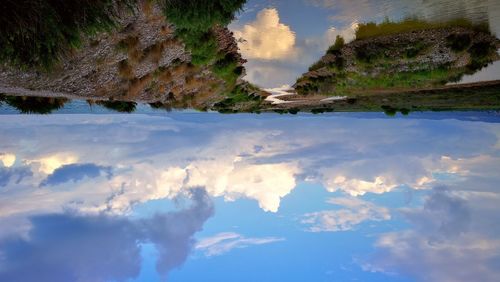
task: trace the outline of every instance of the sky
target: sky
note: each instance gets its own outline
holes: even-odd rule
[[[300,75],[307,71],[308,67],[324,55],[329,46],[333,44],[337,35],[342,35],[348,42],[353,39],[357,24],[372,21],[379,22],[385,19],[398,20],[409,16],[434,21],[440,21],[458,18],[467,18],[473,21],[488,22],[493,33],[500,36],[500,0],[494,0],[485,1],[479,0],[445,0],[433,1],[417,0],[266,0],[249,0],[244,9],[230,27],[239,42],[239,46],[244,58],[249,61],[246,65],[247,73],[246,79],[262,87],[269,88],[282,88],[286,86],[292,86]],[[500,79],[499,67],[495,66],[490,69],[485,69],[478,75],[472,78],[468,76],[464,82],[475,81],[492,78]]]
[[[32,115],[0,115],[0,281],[209,281],[494,281],[498,277],[500,248],[498,173],[500,166],[500,127],[497,116],[491,115],[492,122],[458,120],[448,116],[443,119],[424,119],[408,117],[386,118],[381,114],[352,114],[279,116],[275,115],[228,115],[172,112],[167,114],[99,115],[80,114]]]

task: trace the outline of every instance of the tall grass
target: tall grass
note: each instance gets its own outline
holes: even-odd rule
[[[115,3],[128,4],[136,0],[6,0],[2,0],[0,6],[0,62],[26,68],[31,67],[42,67],[48,70],[67,51],[80,46],[82,42],[81,34],[94,34],[101,31],[107,31],[114,27],[117,16]]]
[[[463,27],[485,32],[489,32],[489,28],[487,24],[475,24],[468,20],[464,19],[460,19],[444,22],[430,22],[413,18],[409,18],[399,22],[393,22],[387,19],[383,22],[378,24],[373,22],[365,23],[359,25],[356,31],[356,40],[360,40],[378,36],[389,35],[413,31],[432,29],[437,29],[451,27]]]

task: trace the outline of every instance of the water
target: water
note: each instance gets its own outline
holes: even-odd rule
[[[460,119],[461,114],[423,114],[419,117],[384,118],[383,114],[340,114],[317,116],[242,115],[230,116],[215,114],[173,112],[165,115],[56,114],[48,116],[26,115],[1,115],[0,172],[0,244],[3,253],[1,281],[65,281],[84,276],[87,281],[117,280],[152,281],[168,276],[168,281],[320,281],[357,279],[367,281],[461,280],[470,276],[481,281],[494,281],[499,274],[494,262],[498,252],[498,185],[500,125],[498,115],[469,112]]]
[[[337,0],[297,0],[281,1],[249,0],[246,5],[244,10],[230,27],[237,37],[241,39],[239,45],[245,58],[249,61],[246,65],[247,71],[246,79],[253,83],[266,88],[274,88],[294,84],[297,78],[325,53],[329,46],[333,44],[336,36],[341,35],[348,40],[352,40],[358,23],[364,23],[372,21],[380,22],[386,19],[396,21],[409,17],[413,17],[430,21],[444,21],[465,18],[477,23],[488,23],[491,31],[498,37],[500,33],[500,1],[496,0],[482,1],[450,0],[432,1],[420,0],[416,1],[382,0],[369,1],[365,0],[351,1]],[[482,72],[489,78],[500,79],[500,73],[497,66]],[[472,81],[481,81],[481,77]],[[471,82],[470,79],[463,82]]]
[[[414,112],[392,116],[379,112],[366,112],[282,115],[273,113],[224,115],[209,111],[156,109],[151,104],[121,103],[105,106],[77,100],[28,98],[4,99],[0,102],[0,281],[32,282],[105,281],[408,281],[497,281],[500,276],[500,204],[500,113],[496,111],[472,111]],[[352,37],[356,23],[416,16],[430,20],[463,17],[479,22],[487,19],[492,30],[499,35],[500,1],[390,1],[304,0],[266,1],[250,0],[230,27],[241,40],[242,53],[247,59],[248,79],[276,94],[286,94],[294,80],[323,54],[337,33]],[[498,63],[471,77],[464,77],[463,83],[498,78]],[[130,109],[133,113],[118,113]]]

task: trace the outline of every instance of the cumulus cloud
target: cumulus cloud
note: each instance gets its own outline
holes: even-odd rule
[[[204,223],[214,212],[212,202],[203,190],[193,190],[192,195],[193,206],[183,210],[156,215],[151,218],[132,220],[122,217],[115,217],[107,215],[85,216],[70,213],[38,216],[31,218],[32,227],[27,238],[11,238],[0,241],[0,249],[2,253],[0,260],[0,281],[39,281],[43,282],[72,281],[122,281],[138,276],[141,266],[140,245],[144,243],[153,243],[157,249],[159,254],[157,269],[164,277],[171,270],[183,264],[194,244],[193,235],[202,229]]]
[[[381,194],[392,191],[398,187],[404,185],[408,185],[415,189],[423,189],[430,188],[429,185],[435,181],[431,171],[438,169],[438,161],[424,158],[417,158],[411,159],[407,157],[401,157],[397,156],[388,158],[384,157],[373,159],[366,159],[342,164],[321,170],[322,180],[325,185],[330,192],[342,191],[352,196],[362,196],[368,193]]]
[[[360,224],[367,221],[380,221],[389,220],[391,217],[389,210],[358,198],[348,197],[350,198],[331,198],[328,203],[342,207],[338,210],[329,210],[305,214],[302,219],[301,223],[309,227],[306,229],[311,232],[327,232],[348,231],[353,229]]]
[[[93,164],[74,164],[70,165],[65,165],[57,169],[44,180],[39,186],[52,186],[57,185],[71,181],[76,182],[81,180],[85,178],[95,178],[104,175],[110,177],[111,175],[111,167],[100,166]]]
[[[349,25],[345,26],[341,28],[331,27],[325,32],[325,35],[326,45],[329,46],[333,45],[335,41],[337,36],[339,36],[343,37],[346,42],[349,42],[355,39],[355,34],[359,24],[358,22],[353,22]]]
[[[26,160],[26,163],[32,165],[37,165],[39,171],[48,175],[53,173],[57,169],[65,165],[73,164],[77,162],[79,158],[75,154],[71,153],[59,153],[44,157],[34,160]]]
[[[296,36],[290,27],[280,22],[280,17],[278,11],[273,8],[267,8],[259,12],[255,21],[247,24],[240,29],[234,29],[235,38],[239,38],[239,46],[244,57],[248,59],[256,59],[273,60],[288,59],[296,55],[297,50],[295,45],[296,41]]]
[[[329,192],[342,192],[352,196],[360,196],[369,193],[386,193],[404,185],[417,189],[430,189],[429,183],[447,181],[434,176],[435,172],[455,173],[460,181],[470,181],[472,189],[494,190],[499,161],[497,157],[481,158],[476,156],[494,155],[498,139],[494,126],[483,123],[468,124],[457,121],[451,121],[434,126],[438,122],[421,120],[393,120],[390,127],[384,127],[385,120],[371,119],[315,117],[314,122],[308,117],[298,117],[293,120],[294,126],[289,126],[290,120],[277,117],[268,119],[264,122],[257,117],[239,116],[235,119],[189,115],[175,115],[169,118],[136,115],[128,117],[114,116],[87,116],[83,117],[51,116],[52,124],[40,126],[39,118],[23,116],[23,130],[16,133],[7,130],[9,138],[3,145],[16,155],[18,160],[38,160],[54,156],[78,155],[78,163],[87,164],[92,163],[114,168],[111,177],[85,177],[81,181],[60,183],[58,189],[52,189],[51,185],[39,186],[49,176],[40,169],[40,162],[30,162],[27,170],[34,172],[32,177],[25,177],[17,184],[17,177],[11,178],[0,195],[0,216],[4,219],[8,217],[60,212],[71,209],[90,214],[108,213],[118,215],[129,214],[137,204],[154,200],[173,199],[192,187],[204,186],[212,197],[222,197],[226,200],[253,199],[265,211],[274,212],[279,210],[283,198],[292,193],[298,183],[305,179],[323,184]],[[125,132],[141,131],[141,136],[125,138]],[[57,137],[64,133],[68,142],[61,143]],[[458,138],[464,140],[455,146],[448,145]],[[118,139],[112,136],[117,129]],[[30,136],[22,135],[35,130]],[[79,121],[76,127],[73,120]]]
[[[208,257],[221,255],[229,252],[235,249],[239,249],[246,248],[251,246],[268,244],[282,241],[286,240],[284,238],[272,237],[253,238],[249,238],[237,233],[228,232],[224,233],[220,233],[210,237],[202,239],[196,244],[195,249],[203,252]]]
[[[403,210],[403,214],[415,228],[410,230],[385,234],[379,237],[375,246],[378,250],[369,260],[362,264],[366,271],[383,272],[409,274],[423,281],[496,281],[500,274],[498,266],[498,255],[500,251],[500,241],[497,234],[487,234],[499,231],[492,229],[491,222],[478,218],[471,219],[474,214],[469,201],[453,192],[442,188],[436,188],[427,198],[422,208],[407,210]],[[480,208],[484,201],[482,200],[473,204]],[[476,222],[475,228],[470,228],[472,222]]]
[[[16,156],[13,154],[0,153],[0,161],[3,165],[5,167],[12,167],[14,164],[16,160]]]

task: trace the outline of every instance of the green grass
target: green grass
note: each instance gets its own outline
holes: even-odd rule
[[[115,27],[117,17],[114,0],[4,0],[1,5],[0,14],[0,61],[23,69],[35,67],[47,70],[59,61],[62,55],[73,49],[79,48],[82,43],[82,34],[92,35],[102,31],[108,31]],[[136,0],[119,0],[117,5],[128,5]]]
[[[249,91],[255,92],[259,89],[255,86],[247,83],[243,85],[238,85],[233,88],[231,92],[227,93],[225,99],[217,103],[212,108],[222,113],[251,112],[256,112],[260,111],[260,106],[263,100],[265,100],[261,96],[249,93]]]
[[[216,26],[225,26],[231,22],[234,18],[234,14],[241,9],[246,0],[159,0],[164,2],[164,10],[167,20],[175,24],[176,28],[176,35],[185,43],[186,47],[192,54],[192,63],[197,66],[209,64],[215,62],[218,58],[218,51],[216,38],[211,29]]]
[[[431,22],[410,18],[397,22],[392,22],[387,19],[381,23],[376,23],[372,22],[360,24],[357,29],[355,36],[356,40],[360,40],[375,37],[386,35],[389,35],[407,32],[432,29],[436,29],[452,27],[463,27],[485,32],[489,33],[489,28],[487,24],[475,24],[468,20],[464,19],[460,19],[443,22]]]
[[[243,73],[243,69],[234,54],[227,54],[224,58],[220,59],[213,65],[212,70],[216,76],[220,78],[226,82],[228,87],[232,87],[236,84],[237,80]]]
[[[342,93],[346,94],[353,91],[366,90],[400,88],[408,89],[415,88],[430,87],[443,85],[451,81],[455,81],[459,80],[463,71],[444,68],[437,68],[439,69],[410,72],[402,72],[391,74],[382,74],[374,77],[362,75],[357,73],[346,73],[345,78],[337,82],[336,86],[336,92]]]

